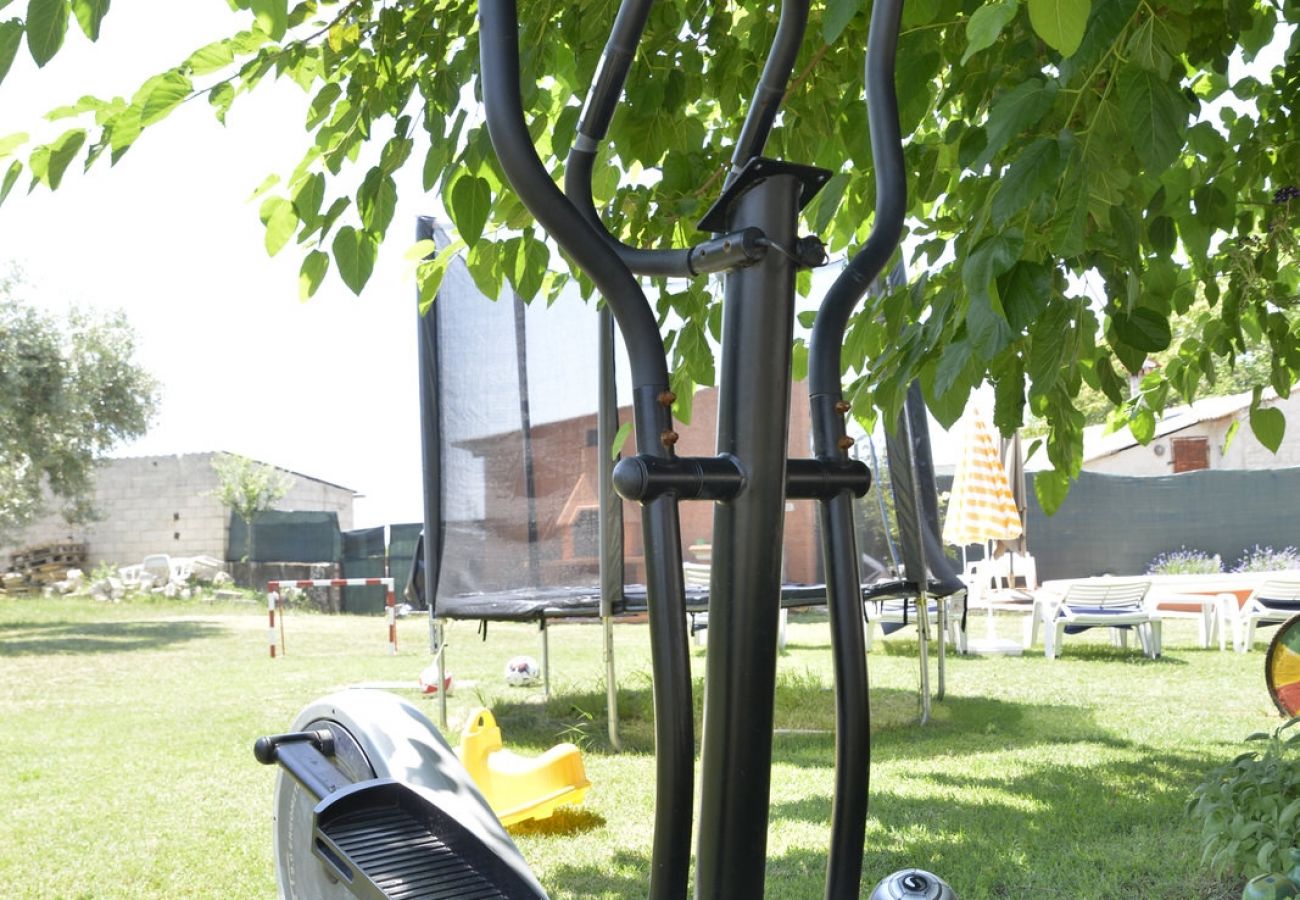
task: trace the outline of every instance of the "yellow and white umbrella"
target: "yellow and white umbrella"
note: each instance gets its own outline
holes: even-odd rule
[[[962,547],[995,540],[1009,540],[1019,537],[1022,532],[1021,517],[992,430],[983,417],[976,412],[968,415],[962,451],[957,464],[942,534],[945,543]]]

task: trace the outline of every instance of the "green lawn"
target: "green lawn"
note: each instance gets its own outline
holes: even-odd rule
[[[365,681],[414,681],[427,660],[426,621],[417,617],[400,623],[400,654],[388,656],[381,619],[288,613],[286,658],[267,658],[265,612],[249,607],[145,601],[108,605],[76,599],[0,599],[0,893],[7,897],[270,897],[275,891],[270,839],[273,772],[251,758],[254,737],[286,729],[301,706],[324,692]],[[1190,623],[1167,623],[1165,657],[1154,662],[1111,647],[1093,632],[1067,641],[1064,658],[949,659],[948,695],[927,727],[916,726],[916,642],[892,638],[870,654],[874,737],[866,882],[909,864],[929,868],[949,879],[960,897],[1171,898],[1240,896],[1240,882],[1217,880],[1201,871],[1195,828],[1183,813],[1189,793],[1208,768],[1237,754],[1245,735],[1277,724],[1263,681],[1263,655],[1199,650]],[[584,805],[514,833],[524,854],[554,898],[645,896],[652,814],[653,773],[647,628],[631,623],[616,628],[624,752],[612,753],[607,742],[599,627],[572,623],[551,629],[554,699],[544,705],[536,691],[505,687],[501,669],[512,654],[540,655],[536,627],[492,623],[485,640],[466,621],[450,627],[449,659],[458,687],[450,702],[453,730],[478,703],[493,707],[509,747],[535,753],[562,739],[580,743],[593,787]],[[792,616],[789,646],[780,663],[768,850],[769,898],[820,898],[833,782],[833,721],[828,632],[824,616]],[[697,715],[705,650],[695,649]],[[409,693],[434,718],[436,704]]]

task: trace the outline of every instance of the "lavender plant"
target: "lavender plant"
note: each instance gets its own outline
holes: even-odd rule
[[[1160,554],[1149,563],[1146,574],[1159,575],[1188,574],[1214,574],[1223,572],[1222,560],[1218,554],[1211,555],[1203,551],[1181,547],[1179,549]]]
[[[1232,569],[1233,572],[1267,572],[1300,569],[1300,550],[1291,545],[1276,551],[1272,546],[1256,545],[1244,553]]]

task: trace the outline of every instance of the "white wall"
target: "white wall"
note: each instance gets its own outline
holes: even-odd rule
[[[1280,409],[1287,420],[1287,430],[1277,453],[1273,453],[1258,441],[1249,427],[1248,409],[1243,409],[1235,416],[1242,422],[1226,453],[1223,448],[1233,417],[1203,422],[1155,439],[1148,446],[1134,445],[1111,455],[1085,462],[1083,468],[1088,471],[1110,474],[1147,476],[1173,474],[1173,453],[1172,442],[1175,438],[1204,437],[1208,440],[1210,452],[1210,469],[1268,469],[1300,466],[1300,390],[1289,398],[1266,401],[1265,405]]]

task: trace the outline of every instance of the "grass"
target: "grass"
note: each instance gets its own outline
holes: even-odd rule
[[[268,897],[276,893],[270,838],[274,771],[253,762],[250,746],[257,735],[284,730],[305,703],[336,687],[370,681],[413,681],[428,660],[426,623],[418,617],[401,621],[397,657],[387,655],[382,619],[288,613],[286,657],[267,658],[265,614],[253,607],[146,601],[107,605],[76,599],[0,599],[0,879],[6,897]],[[1277,722],[1264,686],[1262,656],[1199,650],[1190,622],[1167,622],[1165,658],[1150,662],[1087,634],[1070,639],[1056,663],[1041,657],[948,660],[948,695],[925,728],[916,726],[916,641],[879,641],[870,657],[874,733],[865,884],[910,864],[940,872],[962,897],[1171,898],[1240,896],[1241,884],[1203,873],[1195,830],[1183,811],[1190,791],[1210,767],[1235,756],[1245,735]],[[649,862],[654,780],[647,628],[627,623],[615,629],[624,752],[608,746],[599,628],[573,623],[552,628],[553,697],[545,704],[536,691],[504,686],[505,659],[522,652],[540,657],[536,627],[493,623],[482,640],[471,623],[451,625],[448,663],[458,685],[449,702],[453,733],[479,703],[493,708],[509,747],[534,754],[563,739],[580,744],[593,787],[584,805],[514,830],[515,840],[553,898],[644,897]],[[833,782],[833,708],[826,619],[822,614],[792,616],[789,647],[780,659],[769,832],[767,897],[801,900],[821,896]],[[698,716],[705,650],[693,648]],[[436,718],[434,701],[405,693]]]

